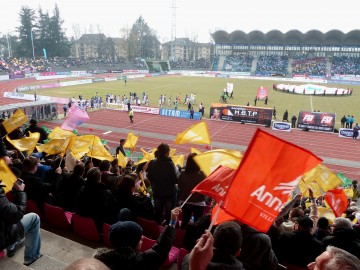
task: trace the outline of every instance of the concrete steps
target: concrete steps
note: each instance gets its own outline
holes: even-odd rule
[[[43,256],[31,265],[27,267],[23,265],[24,247],[23,247],[17,252],[13,258],[7,258],[6,256],[0,260],[0,269],[13,270],[26,270],[30,269],[37,270],[61,270],[79,258],[90,257],[94,254],[95,250],[92,248],[50,232],[43,229],[41,229],[41,234],[42,242],[41,253]]]

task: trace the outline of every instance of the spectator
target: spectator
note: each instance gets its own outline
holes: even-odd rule
[[[106,185],[108,189],[112,192],[114,192],[116,187],[120,180],[120,177],[117,175],[110,172],[111,166],[111,165],[110,161],[106,160],[102,160],[99,165],[99,168],[101,172],[101,182]]]
[[[168,144],[161,143],[157,149],[157,157],[149,162],[148,167],[148,178],[152,186],[153,196],[154,198],[155,216],[156,221],[161,225],[163,212],[165,209],[165,217],[167,224],[170,220],[171,209],[173,209],[175,205],[176,195],[176,185],[178,181],[176,173],[174,164],[169,156],[170,148]]]
[[[314,235],[317,240],[322,241],[324,237],[325,237],[331,234],[329,226],[329,220],[325,217],[320,217],[317,223],[317,227],[315,232]]]
[[[7,248],[7,257],[13,257],[18,249],[24,245],[25,245],[24,260],[24,265],[29,266],[43,255],[40,254],[41,241],[40,236],[40,220],[38,215],[34,213],[25,214],[26,204],[26,194],[24,191],[25,185],[21,182],[15,182],[13,188],[13,202],[10,202],[5,195],[5,193],[0,180],[0,250]],[[20,171],[13,168],[13,171],[16,176],[20,176]]]
[[[240,255],[240,252],[243,238],[240,225],[233,221],[228,221],[222,223],[218,225],[214,232],[214,243],[213,256],[211,260],[206,269],[233,269],[233,270],[237,269],[241,270],[244,269],[243,265],[236,257]],[[189,269],[189,255],[186,255],[183,260],[181,269],[184,270]]]
[[[117,185],[116,190],[114,195],[117,200],[119,209],[123,209],[126,208],[130,210],[132,216],[132,220],[136,220],[137,216],[143,218],[150,220],[154,220],[154,209],[152,204],[150,198],[139,193],[135,193],[136,187],[136,182],[133,176],[129,175],[125,175],[119,182]]]
[[[351,220],[341,217],[337,217],[339,218],[335,218],[333,225],[332,223],[333,231],[332,235],[326,236],[322,241],[325,246],[329,246],[329,245],[337,247],[342,249],[352,254],[358,258],[360,258],[360,244],[357,233],[353,230]]]
[[[324,250],[324,246],[321,242],[314,238],[311,232],[314,225],[313,221],[307,216],[299,216],[295,222],[295,228],[294,232],[285,232],[280,235],[278,243],[278,250],[276,253],[279,259],[280,263],[285,262],[293,264],[300,267],[304,267],[315,260]]]
[[[120,143],[118,147],[116,149],[116,155],[118,155],[120,151],[122,153],[125,158],[126,156],[126,155],[123,145],[125,144],[126,140],[127,139],[120,139]]]
[[[112,224],[116,222],[118,212],[116,199],[114,197],[111,192],[105,184],[101,182],[101,173],[99,169],[95,167],[89,170],[87,174],[87,180],[84,186],[82,186],[76,198],[75,203],[75,212],[80,215],[86,217],[92,218],[97,226],[98,231],[101,233],[103,224],[104,223]]]
[[[339,248],[328,246],[324,252],[321,255],[317,257],[315,261],[311,263],[307,266],[309,270],[340,270],[338,269],[347,270],[360,270],[360,260],[351,254]]]
[[[30,125],[26,130],[25,128],[24,134],[27,136],[31,135],[29,133],[29,132],[33,133],[37,132],[40,133],[40,138],[38,142],[41,143],[45,143],[43,142],[47,139],[48,135],[45,130],[37,125],[37,120],[33,119],[31,119],[30,121]]]
[[[142,244],[142,229],[136,222],[130,221],[130,211],[127,209],[122,209],[119,216],[119,221],[111,226],[109,234],[109,239],[114,249],[103,248],[98,250],[93,257],[101,261],[111,269],[114,270],[121,269],[134,270],[141,269],[158,270],[167,258],[175,238],[175,226],[181,209],[176,208],[171,211],[171,223],[166,226],[154,245],[149,249],[143,252],[140,252]]]

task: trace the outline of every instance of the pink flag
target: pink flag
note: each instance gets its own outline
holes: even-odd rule
[[[82,124],[88,121],[89,119],[89,117],[85,110],[84,110],[80,107],[76,105],[72,104],[72,105],[69,112],[70,115],[69,116],[62,125],[61,128],[65,130],[68,130],[73,131],[77,126]]]

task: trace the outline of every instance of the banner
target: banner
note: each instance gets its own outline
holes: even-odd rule
[[[211,144],[211,140],[207,124],[206,122],[202,122],[193,125],[181,133],[177,134],[175,141],[176,144],[192,143],[195,144]]]
[[[19,127],[24,124],[28,121],[28,118],[21,109],[17,109],[10,117],[9,119],[5,120],[2,124],[8,134],[10,133]]]
[[[131,105],[131,107],[135,113],[136,112],[151,114],[159,114],[160,109],[158,108],[142,106],[139,106]],[[127,110],[127,106],[123,108],[125,109],[124,110],[128,111]]]
[[[320,131],[333,132],[335,124],[336,117],[336,113],[330,113],[314,112],[300,111],[299,114],[297,127],[301,129],[308,128],[306,129]]]
[[[266,125],[270,126],[271,124],[273,109],[271,108],[266,108],[246,106],[235,105],[223,104],[212,104],[210,110],[210,119],[218,119],[228,121],[232,121],[257,124]]]
[[[266,87],[260,86],[258,89],[257,94],[257,98],[260,99],[265,99],[268,95],[268,88]]]
[[[323,161],[310,152],[304,149],[276,137],[259,129],[258,128],[245,154],[225,197],[222,208],[229,214],[262,232],[266,232],[277,217],[283,206],[288,200],[289,196],[294,190],[303,174]]]
[[[12,189],[13,185],[17,179],[17,177],[13,174],[11,170],[8,166],[4,158],[0,158],[0,181],[1,179],[0,185],[1,185],[5,186],[3,188],[5,193],[9,192]]]
[[[181,118],[185,118],[190,119],[190,111],[181,110],[177,110],[171,109],[161,108],[160,110],[160,114],[161,116],[165,116]],[[193,119],[196,120],[200,120],[201,118],[201,113],[199,112],[194,112]]]
[[[223,166],[220,166],[201,182],[193,188],[192,193],[197,192],[203,194],[212,198],[218,203],[223,200],[228,189],[235,174],[236,169],[234,169]]]
[[[351,138],[352,140],[353,136],[353,129],[341,128],[340,127],[339,133],[339,137],[346,138]],[[360,133],[358,137],[357,136],[358,140],[360,137]]]
[[[291,124],[286,122],[279,122],[275,121],[272,126],[272,130],[283,131],[290,132],[291,130]]]

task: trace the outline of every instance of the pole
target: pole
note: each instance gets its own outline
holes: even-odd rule
[[[219,213],[220,209],[221,205],[222,207],[223,201],[220,201],[219,206],[218,204],[218,208],[212,219],[211,223],[208,229],[210,232],[214,224],[215,223]]]
[[[8,56],[10,59],[11,55],[10,46],[9,35],[9,31],[7,34],[7,40],[8,52]]]
[[[35,61],[35,56],[34,47],[33,36],[33,32],[31,28],[31,35],[32,49],[33,57],[33,61]]]

